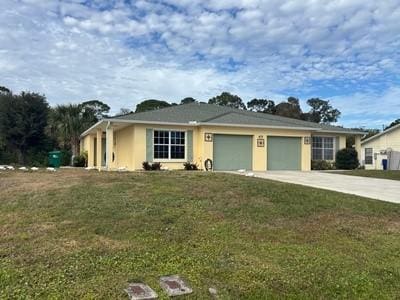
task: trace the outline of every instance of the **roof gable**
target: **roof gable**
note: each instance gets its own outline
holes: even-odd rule
[[[390,133],[396,130],[400,130],[400,124],[398,124],[394,126],[379,133],[362,141],[361,140],[361,144],[365,144],[380,137]]]

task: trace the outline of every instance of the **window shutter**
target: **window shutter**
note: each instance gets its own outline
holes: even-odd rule
[[[188,130],[187,133],[187,161],[192,162],[193,162],[193,132],[192,130]]]
[[[146,161],[151,162],[153,161],[153,129],[149,128],[147,128],[146,131]]]

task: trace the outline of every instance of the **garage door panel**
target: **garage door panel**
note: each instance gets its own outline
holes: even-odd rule
[[[236,170],[241,169],[252,170],[252,136],[238,135],[227,135],[215,134],[214,136],[213,153],[214,170]]]
[[[301,137],[267,137],[267,170],[301,170]]]

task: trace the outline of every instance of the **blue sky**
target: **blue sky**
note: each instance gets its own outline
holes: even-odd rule
[[[302,100],[303,110],[307,109],[305,102],[310,97],[320,97],[328,100],[343,112],[338,124],[353,127],[381,127],[400,117],[400,0],[373,1],[369,0],[294,0],[290,1],[272,0],[178,0],[140,1],[24,0],[2,0],[0,14],[0,85],[4,85],[16,92],[27,90],[44,93],[51,105],[93,99],[102,100],[110,105],[114,114],[122,107],[133,109],[138,102],[150,98],[178,102],[187,95],[203,101],[224,91],[229,91],[240,96],[246,102],[256,97],[279,101],[294,95]]]

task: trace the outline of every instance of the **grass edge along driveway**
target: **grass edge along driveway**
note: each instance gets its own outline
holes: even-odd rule
[[[385,170],[387,171],[381,170],[353,170],[349,171],[345,171],[331,172],[333,173],[345,175],[355,176],[366,177],[383,179],[396,180],[400,180],[400,169],[399,171],[393,170]]]

